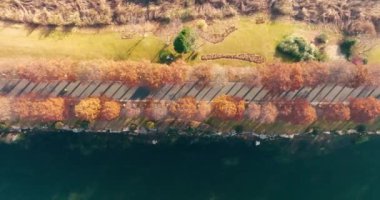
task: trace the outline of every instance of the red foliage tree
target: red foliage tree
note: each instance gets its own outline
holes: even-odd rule
[[[150,120],[154,120],[157,121],[162,119],[167,116],[168,111],[167,106],[168,106],[166,102],[162,101],[156,102],[152,100],[148,100],[145,105],[144,112],[144,116]]]
[[[380,101],[374,98],[374,97],[371,97],[367,98],[358,98],[350,100],[351,118],[352,120],[358,123],[365,123],[370,122],[379,117],[380,113]]]
[[[291,123],[297,125],[305,125],[309,124],[313,122],[317,119],[317,114],[315,108],[309,104],[309,102],[303,99],[295,99],[297,100],[290,101],[286,101],[278,102],[277,104],[278,108],[280,111],[280,116],[279,114],[280,119]]]
[[[246,112],[248,119],[253,120],[258,120],[261,114],[261,106],[255,103],[251,103],[248,105],[248,109],[247,107]]]
[[[263,105],[262,104],[259,118],[259,122],[265,124],[270,124],[275,122],[278,116],[278,110],[274,103],[267,103]]]
[[[322,113],[321,114],[323,119],[327,120],[328,121],[348,121],[350,118],[350,107],[342,103],[337,103],[335,104],[322,105],[321,108]]]
[[[303,70],[301,66],[297,63],[298,64],[291,64],[278,63],[274,64],[268,65],[266,70],[264,70],[263,75],[262,81],[264,87],[274,93],[279,93],[290,90],[296,90],[301,88],[302,87],[304,82],[303,77]]]
[[[312,87],[316,87],[316,86],[321,84],[325,84],[329,75],[329,71],[327,65],[324,64],[319,62],[305,62],[307,63],[303,63],[302,66],[304,69],[304,86]]]

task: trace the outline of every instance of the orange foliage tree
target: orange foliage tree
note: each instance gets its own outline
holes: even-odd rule
[[[101,110],[100,115],[102,119],[110,121],[111,120],[118,118],[120,115],[121,110],[121,106],[119,102],[111,100],[106,100],[102,102],[102,106]]]
[[[350,107],[342,103],[336,103],[334,104],[322,105],[321,108],[322,113],[321,114],[323,119],[327,120],[328,121],[348,121],[350,118]]]
[[[233,97],[231,96],[223,95],[216,98],[212,101],[212,112],[214,116],[218,118],[223,120],[240,119],[242,118],[245,110],[245,105],[244,101],[238,98]]]
[[[201,66],[197,66],[193,71],[192,76],[195,80],[196,81],[198,86],[203,87],[208,85],[211,83],[213,75],[212,74],[212,67],[209,65],[199,65]]]
[[[101,101],[100,99],[95,97],[91,97],[91,98],[82,99],[74,108],[75,116],[80,119],[83,120],[89,121],[93,121],[97,119],[100,113],[101,109]]]
[[[169,112],[174,116],[182,120],[189,121],[190,121],[193,119],[197,112],[197,105],[196,101],[194,97],[186,97],[182,98],[172,102],[169,106]]]
[[[28,97],[20,97],[13,102],[12,109],[17,117],[24,120],[33,120],[46,122],[53,121],[60,121],[65,119],[65,114],[67,110],[65,100],[61,98],[36,99]]]
[[[358,98],[350,100],[351,118],[352,120],[358,123],[363,123],[370,122],[379,117],[380,113],[380,101],[374,98],[374,97],[371,97],[367,98]]]

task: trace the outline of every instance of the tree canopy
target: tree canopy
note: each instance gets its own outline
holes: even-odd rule
[[[194,34],[190,28],[184,28],[177,36],[174,41],[173,43],[175,51],[178,53],[187,53],[194,49],[193,48],[195,43],[195,38]]]

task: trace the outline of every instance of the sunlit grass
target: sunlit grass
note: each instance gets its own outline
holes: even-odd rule
[[[139,37],[131,39],[121,39],[119,32],[99,31],[98,33],[70,32],[66,33],[61,31],[55,31],[49,32],[42,29],[37,29],[31,32],[20,26],[12,26],[10,27],[4,27],[0,28],[0,57],[23,57],[27,56],[34,57],[44,57],[48,58],[61,57],[68,57],[78,59],[96,59],[100,58],[120,60],[123,59],[140,60],[144,59],[149,60],[155,59],[158,53],[165,43],[155,36]]]

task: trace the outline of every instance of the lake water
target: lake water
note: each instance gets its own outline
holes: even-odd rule
[[[76,200],[96,199],[105,200],[244,200],[272,200],[283,199],[302,200],[307,199],[360,200],[380,198],[380,137],[360,138],[356,136],[318,138],[297,138],[293,140],[279,139],[271,141],[261,141],[261,145],[256,147],[252,141],[248,142],[235,139],[209,139],[171,138],[154,145],[144,143],[142,139],[115,135],[110,136],[61,134],[46,134],[42,135],[30,135],[19,143],[10,145],[0,144],[0,200],[7,200],[59,200],[63,199]]]

